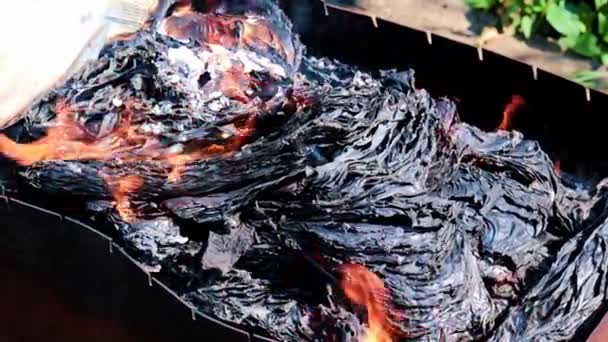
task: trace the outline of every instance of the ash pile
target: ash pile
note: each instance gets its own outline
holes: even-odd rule
[[[9,131],[21,133],[0,136],[0,152],[20,164],[20,180],[50,196],[61,193],[85,199],[88,212],[98,221],[110,223],[128,251],[185,299],[205,313],[285,341],[359,341],[374,335],[378,341],[416,340],[567,341],[605,304],[608,231],[605,184],[588,191],[569,187],[554,170],[552,162],[535,141],[526,140],[519,132],[485,132],[459,121],[454,103],[415,88],[413,70],[368,73],[332,60],[307,56],[284,13],[270,1],[223,1],[202,12],[191,6],[177,7],[160,24],[108,43],[99,58],[29,108],[25,119]],[[303,256],[324,271],[302,278],[298,265]]]

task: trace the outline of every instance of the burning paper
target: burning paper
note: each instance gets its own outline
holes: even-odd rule
[[[347,264],[342,267],[343,277],[342,286],[346,296],[354,303],[365,307],[367,311],[367,328],[360,341],[363,342],[390,342],[396,340],[392,336],[394,332],[391,326],[390,320],[396,314],[391,307],[390,302],[390,294],[381,279],[361,265],[351,265]]]
[[[600,307],[607,293],[602,275],[608,271],[605,248],[608,236],[605,185],[590,193],[569,188],[553,170],[553,164],[537,143],[525,139],[520,132],[485,132],[459,121],[454,103],[415,89],[413,71],[383,71],[374,75],[329,59],[303,56],[300,44],[284,14],[272,1],[218,1],[212,11],[202,12],[186,5],[160,24],[161,34],[147,30],[109,43],[97,59],[33,106],[18,126],[24,132],[19,141],[4,135],[0,140],[1,153],[23,165],[20,173],[25,183],[48,194],[67,193],[87,200],[87,208],[103,221],[113,223],[130,252],[151,268],[164,270],[158,277],[173,285],[182,298],[209,315],[288,341],[389,341],[407,337],[414,340],[568,340]],[[300,260],[304,259],[315,268],[313,277]],[[343,284],[333,283],[343,274]]]

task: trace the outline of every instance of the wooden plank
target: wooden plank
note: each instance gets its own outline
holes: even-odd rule
[[[427,34],[439,36],[477,48],[481,30],[485,26],[491,26],[494,20],[493,16],[472,11],[463,0],[324,0],[328,7],[343,10],[373,18],[378,18],[415,29]],[[567,53],[561,52],[557,45],[540,38],[525,42],[511,35],[502,35],[488,41],[482,48],[529,65],[532,73],[538,69],[571,80],[578,71],[594,70],[595,64],[587,59]],[[595,89],[607,93],[608,89]]]

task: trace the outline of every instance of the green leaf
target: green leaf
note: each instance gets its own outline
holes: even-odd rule
[[[605,71],[599,71],[590,70],[586,71],[581,71],[576,73],[573,78],[574,81],[583,85],[591,88],[595,88],[600,86],[600,81],[606,80],[607,74]]]
[[[534,0],[531,6],[534,12],[539,13],[544,12],[545,9],[547,5],[547,0]]]
[[[521,21],[521,30],[527,40],[530,38],[532,34],[532,29],[537,16],[533,15],[531,16],[524,16]]]
[[[581,83],[596,80],[598,79],[606,76],[606,72],[593,70],[584,70],[576,73],[573,79],[576,81]]]
[[[601,61],[603,65],[608,65],[608,53],[603,53],[601,56]]]
[[[592,26],[594,22],[596,15],[596,14],[593,8],[586,3],[584,2],[580,2],[582,3],[579,3],[575,6],[573,6],[573,10],[575,11],[578,16],[580,20],[585,26],[587,28],[591,29]]]
[[[520,14],[516,12],[514,12],[509,14],[509,23],[515,27],[519,27],[521,23],[522,18]]]
[[[569,11],[565,8],[558,5],[554,3],[550,3],[547,9],[547,20],[554,29],[563,35],[568,37],[575,36],[581,33],[584,29],[584,25],[579,19],[577,15]]]
[[[577,53],[587,57],[599,57],[602,52],[597,37],[591,33],[588,32],[578,36],[573,36],[563,37],[558,41],[561,46],[569,49]]]
[[[602,13],[598,13],[598,31],[604,41],[608,43],[608,16]]]
[[[466,0],[467,4],[473,8],[477,9],[488,10],[492,8],[497,4],[497,0]]]
[[[573,49],[573,50],[582,55],[589,57],[598,57],[602,53],[598,38],[593,34],[588,32],[578,37],[577,42]]]
[[[599,9],[605,5],[608,4],[608,0],[595,0],[595,8],[598,9]]]
[[[572,47],[576,45],[576,41],[578,37],[579,36],[564,36],[566,37],[561,37],[558,41],[558,43],[563,50],[567,50],[572,48]]]
[[[608,31],[608,19],[606,15],[602,13],[598,13],[598,32],[603,35],[604,33],[605,35]]]

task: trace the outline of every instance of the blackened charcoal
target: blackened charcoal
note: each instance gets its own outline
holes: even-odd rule
[[[185,298],[205,312],[221,319],[242,324],[264,331],[273,331],[272,335],[279,340],[292,341],[338,341],[355,342],[363,331],[364,326],[357,316],[342,307],[319,301],[315,299],[319,294],[326,295],[327,290],[322,287],[309,288],[316,293],[307,294],[305,289],[307,284],[302,267],[292,263],[297,254],[288,247],[281,235],[276,233],[262,233],[238,261],[237,266],[217,279],[214,284],[202,286],[185,293]],[[280,287],[284,291],[275,291]]]
[[[169,177],[172,167],[165,162],[143,161],[102,161],[98,162],[62,161],[45,162],[28,168],[23,174],[33,186],[43,188],[50,192],[60,193],[68,191],[74,194],[92,197],[104,196],[110,199],[112,195],[111,190],[120,179],[134,174],[143,178],[143,185],[140,192],[136,193],[133,197],[154,198],[167,198],[178,196],[204,195],[225,192],[235,188],[235,184],[248,187],[266,183],[278,182],[281,178],[300,173],[298,166],[303,158],[289,146],[283,145],[284,153],[278,152],[282,142],[267,144],[278,147],[275,151],[265,148],[259,152],[246,150],[236,153],[235,158],[212,158],[191,163],[184,167],[178,181],[172,181]],[[111,180],[108,185],[107,179]]]
[[[501,327],[499,319],[508,313],[514,302],[526,298],[526,279],[542,272],[551,258],[552,246],[566,241],[590,213],[585,208],[596,199],[573,195],[554,174],[550,160],[535,143],[525,140],[519,133],[486,133],[459,122],[453,105],[445,100],[434,100],[427,92],[410,89],[411,73],[397,75],[387,72],[379,79],[355,70],[350,84],[333,86],[303,77],[295,83],[296,90],[310,88],[316,99],[311,112],[297,112],[274,132],[257,140],[230,156],[215,157],[185,165],[180,181],[169,182],[166,167],[155,162],[44,162],[27,169],[25,176],[33,184],[48,191],[69,191],[94,197],[109,193],[102,177],[97,175],[101,169],[116,179],[134,172],[144,178],[144,186],[134,197],[156,202],[181,220],[193,222],[210,231],[198,270],[188,267],[194,279],[217,269],[221,273],[209,284],[185,291],[188,298],[219,318],[265,330],[269,335],[290,340],[313,340],[319,332],[303,323],[310,312],[318,312],[320,303],[309,301],[305,289],[271,290],[285,286],[278,269],[270,267],[287,246],[267,241],[264,254],[259,244],[254,246],[248,231],[228,229],[230,220],[238,216],[241,225],[248,225],[249,216],[265,225],[257,225],[256,232],[267,230],[290,237],[289,249],[319,252],[327,270],[336,274],[341,261],[362,263],[382,277],[391,291],[396,306],[408,315],[399,327],[404,335],[433,340],[446,336],[450,338],[479,339]],[[326,60],[316,74],[328,74],[332,62]],[[150,248],[140,240],[126,242],[138,248]],[[347,334],[349,325],[334,335]],[[315,150],[320,157],[312,158]]]

